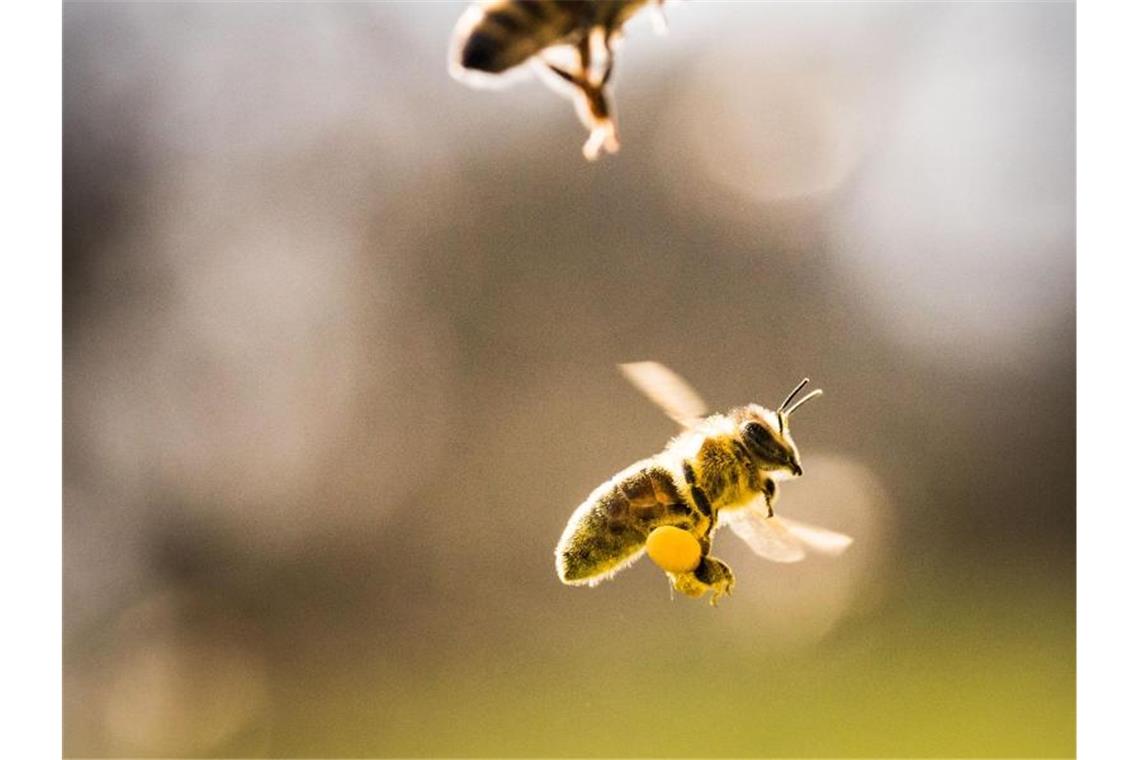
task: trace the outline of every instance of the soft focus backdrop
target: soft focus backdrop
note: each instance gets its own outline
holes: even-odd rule
[[[1075,752],[1074,10],[1066,3],[670,3],[667,37],[639,15],[617,55],[616,90],[623,151],[590,165],[578,153],[585,135],[567,102],[529,78],[504,91],[474,91],[448,78],[445,51],[463,3],[68,4],[64,10],[64,576],[65,750],[68,755],[609,756],[1058,756]],[[672,365],[720,409],[752,401],[773,405],[806,373],[827,392],[795,418],[807,475],[784,489],[782,511],[856,536],[848,555],[784,566],[756,559],[728,532],[716,544],[738,575],[737,593],[719,607],[670,597],[664,576],[645,560],[598,589],[564,588],[554,576],[552,549],[570,512],[600,481],[665,444],[674,425],[621,380],[615,363],[650,358]]]

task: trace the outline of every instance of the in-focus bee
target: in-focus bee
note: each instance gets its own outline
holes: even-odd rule
[[[450,69],[455,78],[475,85],[488,84],[487,75],[500,75],[534,58],[540,65],[540,72],[553,75],[546,80],[555,86],[566,87],[574,99],[579,117],[591,134],[583,148],[584,156],[593,161],[603,149],[613,154],[619,147],[614,114],[607,91],[613,72],[613,50],[624,24],[643,7],[651,3],[659,7],[664,0],[485,0],[470,8],[457,23],[451,44]],[[561,47],[571,48],[573,62],[569,67],[559,64],[551,53]]]
[[[627,378],[685,429],[659,454],[631,465],[594,490],[572,515],[555,550],[557,575],[565,584],[593,586],[628,566],[646,552],[666,573],[674,589],[696,599],[711,591],[713,603],[733,589],[734,577],[728,565],[709,554],[713,533],[724,522],[758,555],[777,562],[794,562],[803,558],[807,548],[836,556],[850,545],[851,537],[774,515],[778,481],[798,477],[803,473],[799,452],[789,433],[789,419],[805,403],[823,393],[817,389],[795,401],[809,381],[805,378],[774,412],[754,403],[722,414],[707,414],[706,405],[687,383],[667,368],[653,361],[620,365]]]

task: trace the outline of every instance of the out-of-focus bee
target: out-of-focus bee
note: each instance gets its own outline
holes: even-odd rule
[[[706,405],[687,383],[667,368],[653,361],[620,365],[627,378],[685,429],[657,455],[631,465],[597,488],[573,513],[555,550],[557,575],[565,584],[593,586],[625,568],[646,552],[667,574],[675,590],[696,599],[711,591],[713,603],[733,589],[734,577],[727,564],[709,555],[712,537],[719,524],[726,523],[758,555],[777,562],[794,562],[804,558],[806,548],[836,556],[851,544],[851,537],[774,515],[778,481],[798,477],[803,473],[799,452],[789,433],[789,419],[805,402],[822,394],[818,389],[794,401],[809,381],[805,378],[774,412],[754,403],[722,414],[706,415]]]
[[[645,5],[653,4],[659,8],[663,0],[485,0],[474,5],[460,18],[453,35],[449,68],[456,78],[476,86],[492,84],[487,75],[497,77],[533,59],[537,61],[548,82],[564,88],[568,85],[581,121],[591,133],[583,148],[584,156],[593,161],[603,149],[613,154],[619,147],[614,114],[607,91],[613,72],[613,50],[624,24]],[[568,68],[558,63],[550,53],[561,47],[571,48],[575,62]]]

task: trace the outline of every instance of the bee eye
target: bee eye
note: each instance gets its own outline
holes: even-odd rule
[[[756,456],[769,461],[782,462],[787,459],[786,453],[768,429],[763,425],[756,423],[749,423],[743,427],[743,436],[749,448]]]

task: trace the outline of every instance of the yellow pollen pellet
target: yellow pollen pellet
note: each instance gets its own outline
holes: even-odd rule
[[[650,534],[646,542],[646,550],[650,558],[663,570],[673,573],[683,573],[693,571],[700,563],[701,553],[700,546],[696,538],[686,531],[672,526],[657,527]]]

